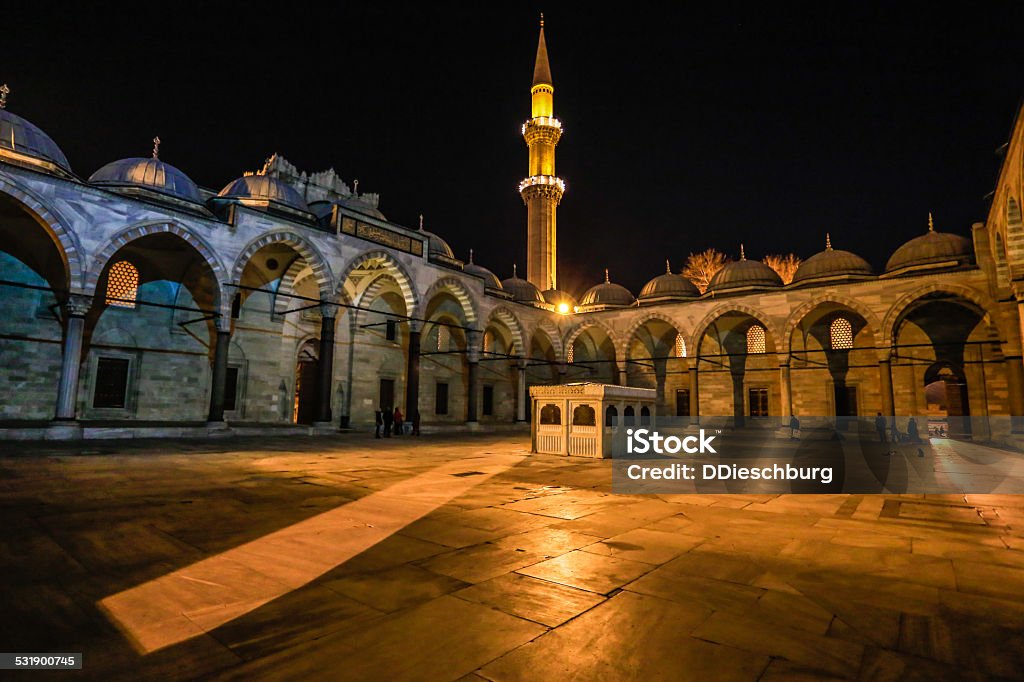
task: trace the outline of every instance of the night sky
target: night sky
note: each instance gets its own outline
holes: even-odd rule
[[[1021,3],[985,5],[988,15],[942,14],[925,4],[902,11],[821,5],[790,11],[771,6],[694,11],[628,3],[613,15],[589,6],[514,4],[334,4],[328,9],[284,2],[272,16],[238,3],[219,11],[161,3],[129,14],[94,2],[67,7],[25,2],[5,9],[0,51],[0,78],[13,88],[8,107],[43,128],[59,143],[82,178],[114,158],[149,155],[154,134],[162,138],[161,158],[185,171],[200,185],[217,190],[276,151],[306,171],[333,167],[346,179],[360,178],[360,190],[381,193],[381,210],[394,222],[414,227],[419,213],[464,259],[473,246],[479,262],[506,278],[515,260],[525,272],[525,209],[515,190],[528,165],[519,125],[528,118],[538,12],[543,8],[555,87],[555,112],[566,128],[558,150],[558,171],[569,187],[558,213],[560,285],[578,294],[602,277],[602,269],[635,292],[670,259],[677,270],[688,253],[712,246],[736,256],[742,241],[749,257],[792,251],[805,258],[822,248],[828,230],[836,247],[857,251],[880,270],[895,247],[925,230],[932,210],[937,229],[967,235],[972,222],[984,220],[999,163],[995,150],[1006,141],[1024,86]]]

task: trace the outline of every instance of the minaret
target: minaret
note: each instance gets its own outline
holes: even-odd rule
[[[531,91],[532,101],[532,118],[522,125],[522,133],[529,149],[529,176],[520,183],[519,192],[527,207],[528,227],[527,279],[540,290],[557,288],[556,209],[565,190],[564,181],[555,175],[555,149],[562,132],[561,122],[553,116],[553,87],[544,33],[543,13],[540,22],[540,32]]]

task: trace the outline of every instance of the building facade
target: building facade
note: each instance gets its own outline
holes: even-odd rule
[[[379,197],[344,183],[332,170],[306,174],[278,155],[216,192],[200,188],[158,155],[113,161],[86,178],[77,176],[53,139],[9,109],[0,109],[0,364],[0,435],[9,438],[122,435],[148,428],[182,435],[230,425],[303,425],[323,429],[372,425],[376,408],[398,408],[426,424],[502,424],[528,420],[527,387],[588,380],[655,389],[659,414],[722,417],[754,424],[763,416],[921,415],[952,420],[950,430],[986,440],[1013,441],[1011,420],[994,421],[983,434],[958,417],[1024,415],[1021,302],[1024,298],[1024,186],[1024,118],[1016,120],[987,219],[962,236],[929,228],[894,252],[882,273],[822,234],[823,250],[804,261],[789,285],[762,262],[742,257],[719,271],[703,293],[671,269],[653,278],[637,296],[606,278],[578,298],[557,289],[556,209],[565,188],[553,165],[562,125],[553,116],[553,85],[542,31],[534,73],[531,117],[523,126],[531,166],[520,190],[527,209],[528,273],[502,280],[478,263],[460,261],[440,235],[390,222],[379,209]]]

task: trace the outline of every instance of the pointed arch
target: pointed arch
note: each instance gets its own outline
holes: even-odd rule
[[[688,338],[683,330],[683,326],[679,321],[664,313],[655,311],[651,311],[638,318],[628,329],[623,338],[623,357],[627,357],[632,340],[642,327],[652,320],[659,320],[665,323],[675,330],[683,339],[684,348],[689,349]]]
[[[119,250],[137,240],[150,235],[167,234],[175,235],[192,247],[201,257],[212,272],[214,283],[215,305],[223,316],[227,305],[226,319],[230,319],[230,303],[225,300],[222,284],[226,278],[226,270],[213,249],[206,241],[185,227],[173,222],[152,222],[129,227],[113,235],[95,254],[85,280],[83,289],[86,294],[95,295],[99,279],[106,265]]]
[[[601,329],[607,336],[615,349],[616,359],[620,358],[623,348],[623,343],[618,335],[613,328],[601,320],[597,319],[591,319],[577,325],[570,330],[566,337],[564,347],[565,351],[562,355],[563,360],[567,359],[565,354],[579,336],[589,329],[594,328]]]
[[[761,311],[746,305],[730,302],[711,309],[696,326],[690,341],[687,345],[690,353],[695,356],[699,354],[701,341],[710,326],[721,317],[729,313],[738,313],[747,315],[758,321],[767,331],[770,337],[778,344],[781,337],[776,324],[766,315]]]
[[[505,326],[509,330],[512,335],[515,348],[517,355],[526,356],[529,351],[526,343],[526,339],[523,328],[519,320],[513,312],[508,308],[504,306],[498,306],[491,310],[484,326],[484,331],[495,321],[499,322]]]
[[[362,265],[370,263],[381,267],[382,274],[388,274],[398,285],[405,301],[407,315],[413,316],[418,309],[419,297],[414,281],[405,265],[392,254],[386,251],[377,249],[360,253],[351,259],[339,275],[334,293],[335,299],[347,302],[351,297],[345,289],[345,285],[352,273]],[[354,300],[360,300],[365,296],[365,292],[356,296]],[[377,279],[380,275],[375,275],[371,283]]]
[[[69,223],[53,208],[46,206],[41,198],[27,188],[19,184],[14,178],[0,173],[0,191],[21,205],[24,210],[47,232],[55,244],[63,262],[68,288],[73,291],[84,290],[85,284],[85,255],[75,234],[66,227]]]
[[[800,306],[791,313],[785,324],[783,335],[781,339],[787,351],[792,350],[792,334],[806,316],[822,305],[832,303],[849,309],[861,316],[867,323],[867,331],[871,333],[873,346],[879,347],[882,337],[881,327],[882,322],[872,310],[855,299],[835,293],[824,293],[814,297]]]
[[[950,283],[935,282],[920,287],[905,294],[891,306],[882,322],[882,343],[885,348],[891,346],[894,341],[895,325],[915,302],[931,293],[944,293],[962,298],[976,305],[982,314],[982,321],[1002,339],[1011,339],[1010,335],[1005,334],[997,318],[996,311],[996,304],[987,296],[969,287]]]
[[[426,310],[433,298],[442,291],[450,294],[459,302],[469,326],[476,326],[477,320],[477,312],[475,302],[462,282],[454,277],[442,277],[434,282],[426,291],[421,300],[421,309],[414,316],[422,318],[426,316]]]
[[[334,292],[334,281],[332,272],[328,262],[317,247],[304,237],[291,230],[283,229],[266,233],[249,242],[241,251],[235,261],[232,269],[230,282],[237,285],[241,283],[241,278],[245,268],[255,254],[261,249],[271,244],[283,243],[291,247],[304,258],[314,273],[322,300],[329,300]]]
[[[543,319],[532,328],[528,338],[531,343],[534,336],[538,333],[542,333],[548,340],[557,359],[564,359],[564,347],[560,333],[556,325],[548,319]],[[524,348],[524,355],[529,356],[533,349],[526,345]]]

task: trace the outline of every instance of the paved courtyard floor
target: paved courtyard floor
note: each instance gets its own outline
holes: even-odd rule
[[[609,462],[526,454],[526,437],[517,435],[375,440],[362,436],[165,443],[2,444],[0,451],[0,651],[84,652],[84,679],[616,680],[953,679],[1024,676],[1024,496],[783,496],[759,495],[623,496],[611,494]]]

